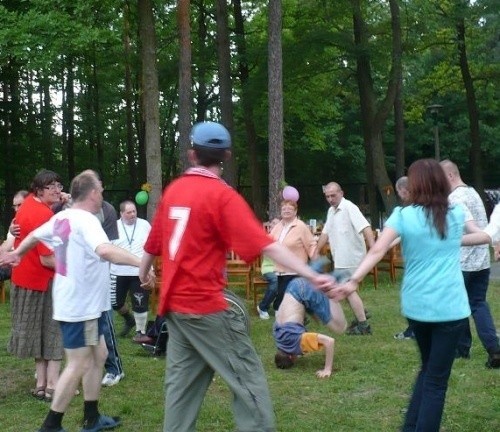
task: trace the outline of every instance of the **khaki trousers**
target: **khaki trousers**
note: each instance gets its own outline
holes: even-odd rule
[[[272,404],[263,367],[248,335],[243,321],[230,309],[219,313],[204,315],[169,313],[166,318],[169,335],[167,350],[166,389],[166,406],[164,432],[190,432],[195,431],[197,416],[207,390],[213,378],[215,372],[223,378],[233,394],[232,408],[238,432],[275,432],[275,422]]]

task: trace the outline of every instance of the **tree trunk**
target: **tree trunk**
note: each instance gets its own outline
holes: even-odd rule
[[[26,87],[27,91],[26,98],[27,110],[27,114],[26,133],[28,141],[28,148],[31,155],[38,154],[41,149],[42,153],[44,150],[39,148],[40,142],[37,131],[38,127],[36,123],[36,119],[37,115],[36,110],[37,109],[33,99],[34,92],[33,89],[33,71],[27,71],[27,80]]]
[[[67,167],[67,171],[68,179],[72,179],[76,175],[75,162],[75,132],[74,117],[75,105],[74,82],[74,69],[72,56],[68,56],[66,63],[66,74],[67,72],[65,87],[65,114],[64,121],[65,127]],[[98,122],[95,111],[94,113],[94,117]],[[93,98],[97,99],[96,94]],[[96,143],[98,143],[98,139],[96,139]]]
[[[100,102],[100,91],[99,82],[97,74],[97,68],[96,47],[93,48],[92,67],[92,82],[91,86],[93,90],[93,116],[95,124],[94,128],[95,130],[95,138],[97,162],[97,169],[102,179],[106,178],[106,173],[104,171],[104,152],[102,134]]]
[[[2,171],[6,196],[6,200],[10,200],[15,187],[17,187],[15,182],[14,173],[16,165],[14,162],[15,158],[14,151],[12,121],[14,121],[18,111],[14,106],[15,101],[13,95],[13,86],[17,87],[16,80],[16,72],[12,66],[9,65],[0,71],[2,74],[2,79],[1,83],[4,101],[10,100],[14,103],[10,107],[8,105],[5,110],[0,110],[2,117],[0,124],[1,135],[0,136],[0,149],[2,156],[3,169]],[[10,212],[1,212],[2,218],[2,226],[8,227],[11,216]]]
[[[246,39],[244,25],[244,20],[241,5],[241,0],[233,0],[234,15],[235,21],[236,45],[238,56],[238,68],[242,91],[241,92],[241,98],[249,158],[249,167],[251,182],[251,201],[255,212],[261,220],[266,220],[265,207],[262,202],[261,179],[258,163],[257,144],[257,137],[253,114],[253,102],[248,88],[249,84],[249,70],[247,58]]]
[[[18,187],[16,172],[20,168],[16,165],[20,162],[16,156],[16,144],[20,142],[20,133],[21,129],[19,121],[20,117],[19,76],[19,69],[12,59],[2,71],[2,77],[5,81],[2,82],[2,86],[4,101],[12,102],[6,106],[4,112],[2,109],[2,114],[5,113],[3,118],[0,122],[0,127],[2,128],[1,145],[3,168],[3,175],[5,191],[9,195],[5,198],[10,200],[15,188]],[[8,226],[10,215],[5,211],[4,226]]]
[[[125,92],[124,96],[125,102],[126,132],[126,144],[127,164],[129,176],[128,181],[128,187],[133,190],[134,186],[138,183],[136,156],[134,141],[133,114],[133,96],[131,72],[131,56],[130,33],[130,4],[129,0],[125,0],[124,7],[123,23],[124,27],[123,34],[124,59],[125,75]]]
[[[394,103],[394,119],[395,127],[394,125],[395,143],[395,168],[396,180],[405,175],[406,170],[405,157],[405,133],[404,116],[403,93],[403,88],[402,69],[401,69],[398,80],[397,90]]]
[[[221,112],[221,122],[228,130],[233,140],[231,159],[224,163],[224,171],[223,176],[227,183],[235,187],[237,186],[236,165],[236,148],[234,141],[234,126],[232,97],[231,60],[228,21],[228,13],[226,0],[216,0],[217,42],[218,69],[219,83],[219,92]]]
[[[396,204],[395,192],[386,170],[382,136],[383,129],[394,102],[397,90],[398,78],[401,72],[401,32],[399,16],[399,8],[397,0],[390,0],[392,35],[392,51],[391,68],[384,100],[377,103],[371,69],[369,45],[369,39],[361,8],[361,0],[351,0],[353,11],[353,19],[354,39],[356,50],[357,69],[356,74],[358,84],[366,158],[368,181],[368,194],[370,202],[370,213],[372,225],[376,227],[379,226],[379,220],[375,189],[379,192],[386,211],[390,213]]]
[[[207,20],[208,15],[203,0],[201,0],[198,5],[199,11],[197,15],[197,19],[198,47],[197,46],[199,60],[196,69],[195,68],[196,74],[195,80],[197,84],[196,89],[196,122],[200,122],[204,121],[209,103],[207,92],[207,59],[205,54],[207,51],[206,46],[208,33]]]
[[[268,31],[269,35],[268,48],[268,84],[269,112],[268,116],[269,152],[269,220],[280,215],[279,206],[281,198],[280,193],[283,187],[284,177],[283,109],[282,57],[282,40],[281,36],[282,26],[282,5],[281,0],[269,0],[269,14]]]
[[[153,5],[151,0],[138,0],[139,32],[141,52],[142,66],[143,100],[145,132],[146,172],[146,179],[152,188],[149,196],[148,207],[148,214],[152,215],[160,198],[162,190],[161,155],[161,150],[159,122],[159,99],[156,47],[156,39],[153,9]]]
[[[190,147],[190,140],[189,136],[191,127],[191,58],[190,15],[190,0],[178,0],[177,16],[178,20],[180,53],[179,66],[179,147],[180,154],[179,157],[181,165],[183,171],[189,167],[187,155],[187,151]]]
[[[50,83],[49,79],[44,77],[40,79],[41,93],[41,139],[42,143],[41,143],[43,151],[42,154],[45,162],[45,166],[48,166],[47,163],[53,152],[53,146],[52,141],[53,135],[52,130],[53,112],[50,93]]]
[[[459,63],[466,94],[466,98],[469,120],[470,136],[471,144],[469,153],[469,157],[474,186],[484,199],[485,198],[484,187],[480,134],[479,121],[479,113],[473,81],[470,71],[467,57],[465,35],[465,21],[462,16],[458,21],[456,26],[457,36],[457,45],[459,57]]]

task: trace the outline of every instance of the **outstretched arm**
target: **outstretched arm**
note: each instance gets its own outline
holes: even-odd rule
[[[104,243],[96,247],[95,251],[97,255],[103,259],[111,262],[115,264],[135,266],[135,267],[139,267],[140,263],[140,258],[132,254],[128,251],[124,249],[114,245],[110,243]]]
[[[347,297],[357,289],[360,282],[383,257],[391,245],[394,240],[398,237],[398,233],[393,229],[387,226],[382,232],[372,248],[370,248],[367,254],[359,266],[348,281],[344,284],[338,285],[330,290],[325,290],[327,296],[337,300],[341,300]]]
[[[469,234],[467,234],[462,237],[461,244],[463,246],[469,246],[483,244],[489,244],[491,241],[491,237],[483,231],[478,231],[480,232],[476,232]]]
[[[498,241],[500,234],[500,205],[497,205],[491,215],[489,224],[481,231],[473,221],[466,221],[466,229],[468,233],[462,237],[462,246],[470,246],[482,244],[488,244],[494,241]]]
[[[15,238],[10,236],[1,244],[0,249],[0,251],[6,252],[10,251],[13,247]]]
[[[131,266],[140,267],[141,259],[135,255],[124,249],[110,243],[103,243],[96,248],[96,252],[101,258],[116,264],[130,265]],[[144,278],[140,278],[142,283],[141,286],[145,288],[152,288],[155,282],[154,273],[149,266],[149,269]]]
[[[155,257],[154,255],[148,254],[150,253],[144,251],[139,268],[139,277],[141,281],[143,284],[147,284],[151,274],[151,270]]]
[[[290,269],[311,281],[318,289],[326,290],[334,286],[335,279],[329,275],[320,275],[303,262],[285,246],[277,242],[274,242],[264,248],[263,253],[277,263],[285,267]]]
[[[318,342],[322,344],[325,348],[325,364],[323,370],[318,370],[315,375],[319,378],[326,378],[330,376],[332,372],[333,365],[334,351],[334,346],[335,340],[332,338],[323,334],[318,334]]]
[[[34,236],[32,231],[19,245],[14,251],[5,253],[2,254],[0,250],[0,265],[17,265],[20,261],[23,256],[39,242],[39,239]]]

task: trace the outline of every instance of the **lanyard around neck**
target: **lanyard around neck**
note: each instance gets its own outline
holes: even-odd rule
[[[121,220],[122,226],[126,236],[129,247],[131,247],[131,245],[134,239],[134,235],[136,227],[137,219],[134,223],[134,224],[132,232],[131,237],[129,237],[127,230],[124,223],[123,224],[123,220]]]

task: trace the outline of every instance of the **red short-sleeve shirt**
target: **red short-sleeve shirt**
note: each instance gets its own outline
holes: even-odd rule
[[[24,255],[19,265],[13,268],[11,278],[13,283],[20,287],[38,291],[46,291],[50,280],[55,275],[53,270],[42,265],[40,261],[40,256],[48,256],[54,253],[40,242],[36,246]],[[20,225],[21,231],[19,237],[15,241],[15,248],[30,233],[36,228],[40,226],[51,218],[53,213],[49,206],[37,201],[31,193],[25,200],[16,214],[16,223]]]
[[[170,311],[185,313],[197,313],[202,314],[218,312],[227,308],[222,292],[226,284],[225,276],[226,256],[228,250],[233,250],[243,259],[249,262],[255,259],[265,247],[274,242],[267,234],[244,199],[218,177],[204,169],[191,169],[167,187],[154,217],[150,234],[144,248],[146,252],[155,255],[162,255],[162,286],[158,313],[163,314]]]

